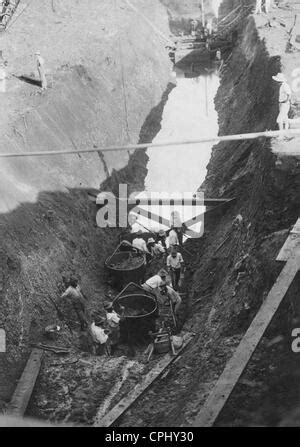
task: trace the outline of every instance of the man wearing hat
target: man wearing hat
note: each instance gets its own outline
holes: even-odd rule
[[[47,88],[47,81],[45,73],[45,69],[44,66],[45,62],[41,55],[40,51],[36,51],[35,55],[36,57],[37,68],[41,82],[42,90],[46,90]]]
[[[279,93],[279,113],[277,118],[277,122],[280,130],[289,129],[289,122],[288,115],[291,105],[291,98],[292,94],[291,89],[287,82],[285,77],[281,72],[271,78],[280,84]],[[283,137],[279,137],[279,139],[283,139]]]
[[[152,237],[148,239],[147,244],[148,251],[155,257],[155,256],[159,256],[165,253],[165,249],[163,248],[162,244],[154,242],[156,241]]]

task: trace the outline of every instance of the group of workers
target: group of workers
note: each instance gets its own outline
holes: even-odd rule
[[[68,286],[64,293],[60,296],[64,301],[68,300],[71,305],[79,323],[81,331],[87,331],[92,340],[92,349],[93,353],[96,353],[99,346],[104,348],[109,356],[119,340],[119,326],[122,316],[116,313],[113,309],[112,302],[107,299],[104,303],[105,317],[96,312],[90,316],[87,307],[88,299],[80,287],[78,279],[72,276],[68,282]],[[121,307],[121,312],[125,309]]]
[[[160,269],[158,273],[145,281],[141,286],[146,291],[155,295],[159,306],[165,309],[169,308],[173,314],[175,321],[182,301],[179,291],[184,270],[184,261],[182,256],[178,249],[180,242],[182,229],[178,228],[173,227],[167,232],[163,230],[159,231],[156,238],[152,237],[148,238],[147,242],[143,238],[140,230],[136,233],[131,245],[127,240],[126,250],[129,246],[135,251],[148,255],[153,259],[157,259],[161,258],[165,264],[165,268]],[[87,331],[92,341],[92,352],[96,354],[100,349],[110,355],[119,342],[120,334],[120,324],[124,315],[125,310],[121,305],[118,313],[114,310],[110,295],[108,296],[103,305],[105,312],[105,317],[97,312],[91,315],[87,310],[87,305],[88,299],[82,291],[77,278],[71,277],[67,287],[61,298],[70,302],[79,323],[81,331]],[[166,242],[168,232],[168,248]]]
[[[201,38],[205,39],[204,38],[212,35],[213,31],[213,19],[211,18],[209,18],[206,22],[204,26],[202,26],[200,33]],[[191,34],[192,36],[196,36],[200,22],[198,20],[194,19],[192,20],[191,21]]]
[[[183,234],[180,228],[177,232],[173,226],[169,231],[160,230],[157,235],[155,239],[151,236],[146,242],[143,237],[143,230],[138,230],[132,242],[132,247],[135,249],[140,251],[146,255],[147,262],[149,262],[154,258],[166,254],[167,250],[166,241],[168,232],[168,245],[170,253],[173,246],[174,247],[181,246],[182,242]]]

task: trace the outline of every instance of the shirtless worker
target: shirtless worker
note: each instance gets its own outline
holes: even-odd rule
[[[162,299],[167,298],[172,305],[174,310],[175,315],[178,314],[178,311],[182,302],[182,300],[178,292],[176,291],[171,287],[167,285],[164,285],[160,286],[160,295]],[[167,304],[164,301],[163,304]]]
[[[290,86],[289,86],[283,73],[279,73],[271,78],[280,84],[278,102],[279,100],[279,113],[277,118],[277,122],[280,130],[284,130],[289,128],[289,120],[288,115],[291,105],[291,100],[292,94]],[[285,137],[281,136],[277,139],[281,140]]]

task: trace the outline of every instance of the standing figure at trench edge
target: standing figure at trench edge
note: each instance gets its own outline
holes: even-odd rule
[[[280,84],[278,101],[279,103],[279,113],[277,118],[277,122],[280,130],[284,130],[289,128],[289,120],[288,115],[291,105],[291,98],[292,94],[291,89],[287,82],[285,77],[281,72],[271,78]],[[279,138],[281,141],[283,138],[281,135]]]

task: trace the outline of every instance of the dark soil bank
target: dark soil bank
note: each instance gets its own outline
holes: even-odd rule
[[[190,317],[185,326],[197,333],[195,340],[167,375],[118,422],[122,425],[172,426],[191,423],[276,279],[282,267],[275,259],[287,236],[289,228],[294,224],[299,215],[299,165],[295,159],[287,158],[279,165],[271,151],[271,141],[255,141],[221,144],[214,146],[206,180],[202,186],[208,197],[236,198],[233,204],[224,212],[208,214],[205,223],[205,233],[203,238],[186,243],[191,255],[189,260],[190,288]],[[275,87],[270,81],[272,75],[280,70],[280,57],[270,57],[264,45],[257,34],[254,21],[252,17],[245,20],[239,32],[238,42],[224,71],[216,100],[216,106],[219,113],[220,134],[235,134],[276,128],[277,98]],[[297,307],[292,305],[296,301],[299,284],[296,279],[262,345],[279,334],[285,334],[285,343],[277,350],[275,345],[265,352],[261,346],[249,367],[253,377],[264,378],[264,384],[253,393],[254,385],[236,389],[236,397],[224,411],[220,423],[232,425],[270,424],[278,423],[283,414],[293,405],[289,398],[295,391],[295,378],[289,374],[297,361],[290,353],[289,338],[290,324],[293,316],[297,316]],[[233,230],[226,243],[218,250],[219,246],[230,233],[233,220],[240,213],[244,221],[238,229]],[[258,414],[249,414],[258,408],[262,408]],[[272,367],[276,358],[278,367]],[[268,374],[271,370],[273,374],[271,379]],[[291,305],[295,314],[290,313]],[[276,405],[271,409],[272,401]]]

